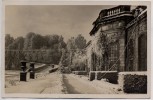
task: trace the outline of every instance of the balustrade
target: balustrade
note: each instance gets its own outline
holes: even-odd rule
[[[102,12],[101,15],[106,15],[102,17],[114,15],[125,11],[130,11],[130,6],[119,6],[117,7],[105,10],[100,11]],[[104,14],[105,12],[106,14],[107,15]]]

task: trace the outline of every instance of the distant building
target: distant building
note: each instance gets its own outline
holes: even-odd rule
[[[127,6],[121,5],[123,6],[118,6],[113,8],[107,9],[102,10],[99,14],[98,18],[93,23],[93,28],[89,34],[94,38],[88,43],[88,44],[86,48],[87,50],[88,66],[91,72],[92,71],[105,71],[109,70],[126,71],[146,71],[147,69],[147,10],[146,6],[139,6],[132,10],[131,11],[131,6],[125,5]]]

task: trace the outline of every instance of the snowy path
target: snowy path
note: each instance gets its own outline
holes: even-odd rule
[[[19,71],[6,71],[5,82],[5,92],[8,93],[26,93],[45,94],[61,94],[65,93],[72,94],[119,94],[124,92],[120,91],[119,90],[119,86],[116,84],[112,84],[107,82],[103,80],[99,81],[98,80],[90,81],[89,81],[87,76],[83,76],[71,74],[64,74],[62,75],[59,70],[55,72],[51,73],[49,73],[50,67],[45,68],[47,69],[41,71],[41,73],[36,73],[36,79],[29,79],[29,74],[28,72],[27,78],[27,82],[23,82],[19,81]],[[56,67],[58,67],[57,65]]]
[[[65,85],[67,88],[68,93],[71,94],[96,94],[101,92],[99,91],[98,91],[93,87],[86,84],[80,81],[75,78],[70,76],[71,75],[64,75],[64,81]]]
[[[96,84],[94,83],[96,82],[92,82],[81,78],[72,74],[64,74],[64,83],[67,88],[68,93],[71,94],[115,94],[119,93],[119,92],[115,90],[111,87],[110,88],[109,84],[108,82],[108,86],[106,82],[101,82],[101,83],[100,85]],[[101,84],[101,88],[100,86]]]
[[[19,82],[18,85],[9,87],[7,88],[5,88],[5,92],[8,93],[33,93],[42,94],[46,93],[44,94],[58,93],[62,93],[62,87],[61,85],[60,74],[57,72],[49,74],[48,74],[34,80],[33,79],[29,79],[28,82]]]

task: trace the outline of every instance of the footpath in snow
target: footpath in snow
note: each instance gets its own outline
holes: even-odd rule
[[[69,93],[80,94],[80,93],[83,94],[123,94],[123,91],[120,91],[119,85],[117,84],[112,84],[108,82],[107,82],[104,80],[97,80],[89,81],[87,76],[83,76],[72,74],[66,74],[64,75],[65,77],[65,81],[67,88],[67,89]]]
[[[121,94],[124,92],[122,91],[121,91],[118,84],[112,84],[103,80],[97,80],[89,81],[87,76],[83,76],[72,74],[62,74],[58,71],[51,73],[48,72],[49,69],[45,69],[47,70],[42,71],[42,73],[36,73],[36,79],[29,79],[29,74],[26,76],[28,77],[27,82],[23,82],[19,81],[19,71],[6,71],[5,76],[5,92],[8,93],[27,93],[44,94]]]
[[[53,72],[55,73],[37,73],[36,76],[38,78],[34,79],[28,79],[28,81],[27,82],[23,82],[19,81],[19,74],[15,74],[14,72],[14,76],[10,77],[6,76],[7,78],[5,80],[5,92],[8,93],[29,93],[46,94],[62,94],[66,92],[63,89],[62,76],[63,75],[58,72]],[[27,77],[29,76],[28,74]]]

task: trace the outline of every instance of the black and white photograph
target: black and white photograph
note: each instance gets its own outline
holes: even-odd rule
[[[4,4],[3,7],[3,24],[4,46],[3,53],[4,51],[2,72],[3,76],[2,87],[4,97],[8,97],[51,98],[114,98],[150,98],[150,67],[150,56],[148,47],[150,47],[150,20],[150,2],[127,2],[129,3],[121,2],[103,2],[94,3],[90,2],[74,3],[64,3],[32,4],[28,3],[16,4]]]

